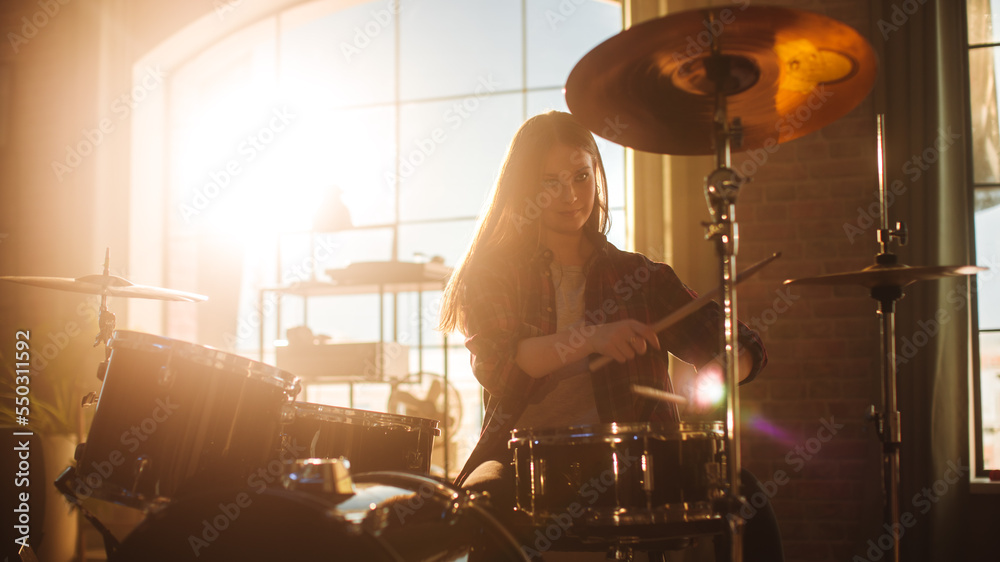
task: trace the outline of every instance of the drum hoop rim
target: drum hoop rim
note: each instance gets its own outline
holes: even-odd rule
[[[603,424],[579,425],[556,428],[516,428],[511,431],[511,441],[531,440],[537,438],[563,438],[567,440],[589,439],[598,440],[643,434],[654,436],[673,436],[683,433],[695,433],[699,432],[714,433],[724,432],[724,424],[720,421],[708,422],[674,422],[670,423],[648,422],[641,422],[622,424]]]
[[[440,431],[439,420],[414,416],[407,416],[382,412],[306,402],[297,401],[292,404],[298,417],[300,411],[304,411],[306,415],[321,419],[337,418],[333,421],[356,425],[375,427],[388,423],[394,425],[405,425],[411,428],[419,429],[424,428]],[[349,412],[349,414],[342,414],[338,412]]]
[[[229,372],[244,372],[248,377],[291,391],[295,389],[299,378],[293,374],[270,365],[210,346],[203,345],[149,333],[126,330],[115,330],[109,345],[110,349],[126,349],[138,351],[152,351],[149,347],[153,345],[168,349],[170,353],[177,352],[177,356],[183,359],[199,359],[225,363]]]

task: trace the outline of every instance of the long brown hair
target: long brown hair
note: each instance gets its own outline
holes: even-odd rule
[[[584,233],[607,233],[609,225],[607,186],[606,176],[601,157],[592,134],[571,115],[565,112],[551,111],[530,118],[518,129],[509,146],[489,203],[479,220],[477,230],[467,251],[455,268],[443,295],[438,329],[445,333],[464,328],[464,304],[461,297],[469,267],[482,259],[509,260],[529,256],[540,247],[541,239],[541,224],[538,212],[550,202],[542,188],[542,164],[550,148],[558,144],[582,150],[593,157],[596,186],[594,208],[584,227]]]

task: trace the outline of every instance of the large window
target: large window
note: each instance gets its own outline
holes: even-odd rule
[[[168,336],[224,347],[274,363],[273,342],[287,327],[303,325],[338,342],[397,340],[414,348],[420,340],[425,350],[420,358],[412,350],[411,369],[442,373],[447,352],[449,374],[465,408],[452,466],[464,459],[476,439],[480,423],[480,388],[471,373],[461,336],[444,341],[434,330],[439,292],[379,297],[375,295],[282,300],[280,310],[261,299],[261,290],[324,277],[324,271],[358,261],[394,260],[413,261],[439,256],[452,266],[465,249],[511,137],[524,118],[549,109],[566,110],[562,89],[573,65],[594,46],[622,29],[621,6],[615,2],[587,0],[379,0],[346,7],[343,0],[322,0],[302,3],[224,36],[175,70],[168,81],[164,267],[167,286],[194,288],[212,297],[204,308],[171,306],[164,326]],[[609,177],[613,243],[622,247],[626,237],[624,148],[598,139]],[[354,385],[353,407],[384,411],[389,385]],[[344,385],[312,389],[308,399],[346,406],[350,399]],[[423,317],[423,333],[418,337],[412,320]]]
[[[998,118],[998,86],[1000,79],[1000,0],[967,0],[968,26],[971,123],[973,136],[973,175],[976,263],[991,268],[977,276],[978,324],[978,377],[976,387],[976,436],[978,473],[981,477],[989,470],[1000,469],[1000,270],[1000,159],[1000,122]]]

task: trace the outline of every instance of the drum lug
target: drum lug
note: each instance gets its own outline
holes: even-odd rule
[[[643,488],[645,492],[650,493],[654,491],[655,487],[654,476],[655,472],[654,467],[654,457],[646,451],[644,451],[641,457],[641,467],[643,474]]]
[[[133,496],[135,493],[139,483],[145,471],[149,468],[152,463],[151,459],[145,455],[141,455],[135,460],[134,471],[134,478],[132,488],[130,492]]]
[[[100,363],[98,367],[96,375],[97,379],[103,382],[106,376],[109,364],[107,360]]]
[[[294,403],[287,403],[281,406],[281,424],[287,424],[292,423],[296,418],[296,409]]]
[[[92,391],[83,396],[81,403],[81,407],[86,408],[91,406],[98,402],[99,398],[99,394],[95,391]]]
[[[160,371],[158,375],[158,382],[161,387],[168,388],[172,386],[175,380],[175,377],[172,370],[169,365],[169,360],[167,365],[161,366]]]
[[[424,456],[422,452],[418,451],[409,451],[405,456],[405,460],[408,469],[415,470],[420,470],[423,466],[424,460]]]
[[[286,401],[290,403],[294,402],[297,396],[301,393],[302,389],[302,384],[301,380],[296,377],[293,384],[291,389],[285,391]]]
[[[543,457],[538,460],[539,473],[533,476],[534,481],[537,483],[537,492],[540,496],[544,496],[546,493],[545,485],[546,477],[546,459]]]

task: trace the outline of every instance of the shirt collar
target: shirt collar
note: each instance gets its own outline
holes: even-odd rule
[[[591,266],[597,259],[608,255],[610,244],[604,234],[599,232],[587,232],[586,235],[590,237],[595,249],[584,268],[587,272]],[[532,264],[547,267],[551,264],[553,257],[552,251],[543,246],[538,246],[529,257],[527,261]]]

